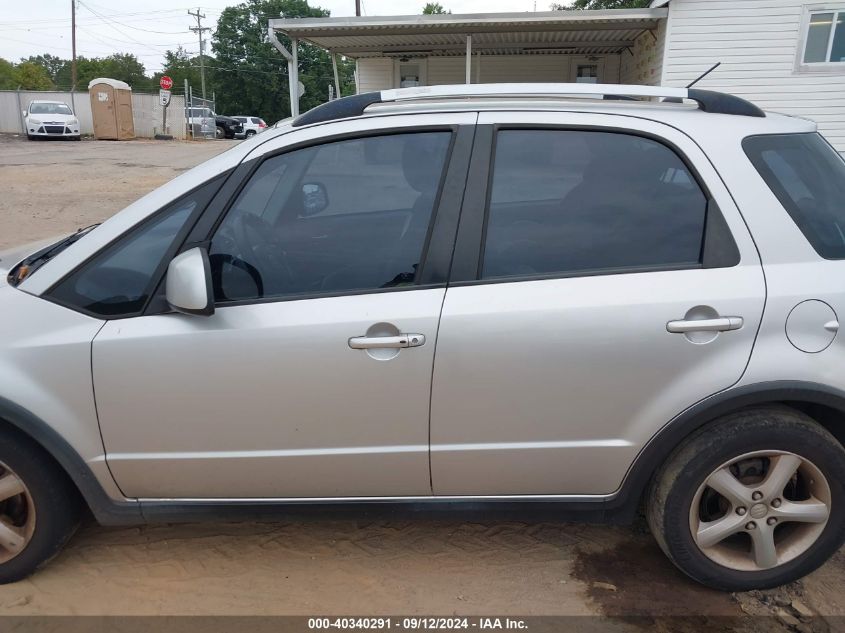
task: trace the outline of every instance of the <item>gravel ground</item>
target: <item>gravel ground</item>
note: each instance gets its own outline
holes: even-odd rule
[[[625,527],[545,523],[516,523],[348,522],[214,524],[104,528],[88,522],[58,558],[29,580],[0,588],[0,615],[151,614],[441,614],[673,616],[741,617],[742,630],[824,631],[845,629],[845,620],[807,617],[845,615],[845,553],[841,552],[830,563],[804,581],[779,590],[733,595],[702,589],[674,569],[657,548],[642,522]],[[183,142],[28,142],[18,137],[0,135],[0,248],[65,232],[102,220],[177,174],[232,146],[235,141]],[[723,619],[690,622],[672,621],[671,630],[725,629]],[[620,628],[641,628],[643,621],[621,623]],[[770,615],[765,619],[751,619],[748,615]]]

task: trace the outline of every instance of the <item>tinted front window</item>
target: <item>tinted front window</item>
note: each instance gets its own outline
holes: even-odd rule
[[[685,163],[668,147],[653,140],[625,134],[558,130],[511,130],[498,133],[483,262],[483,277],[528,276],[594,270],[694,265],[700,262],[707,200]]]
[[[49,292],[50,296],[60,303],[102,316],[111,317],[135,314],[144,308],[157,281],[156,271],[165,263],[163,259],[191,215],[205,206],[219,187],[221,179],[215,179],[178,200],[102,251],[63,280]]]
[[[449,146],[450,132],[402,134],[341,141],[295,151],[267,159],[251,178],[214,236],[210,251],[216,300],[226,301],[408,286],[415,282]]]
[[[818,253],[828,259],[845,259],[845,161],[818,133],[805,134],[787,134],[750,137],[743,141],[743,146],[751,161],[780,202]]]

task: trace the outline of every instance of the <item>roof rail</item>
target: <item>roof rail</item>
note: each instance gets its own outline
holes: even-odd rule
[[[708,90],[636,85],[569,83],[503,83],[499,84],[467,84],[391,89],[360,94],[331,101],[314,108],[295,119],[291,126],[296,127],[326,121],[360,116],[368,106],[375,104],[430,99],[483,97],[565,97],[569,96],[611,99],[646,98],[662,98],[668,101],[677,102],[687,99],[697,102],[701,110],[706,112],[755,117],[765,117],[764,112],[755,105],[741,98],[728,94]]]

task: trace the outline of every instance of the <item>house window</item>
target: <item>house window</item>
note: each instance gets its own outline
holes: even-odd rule
[[[576,72],[576,83],[598,83],[598,64],[578,64]]]
[[[832,10],[813,11],[809,13],[803,55],[803,64],[813,64],[845,62],[845,8]]]

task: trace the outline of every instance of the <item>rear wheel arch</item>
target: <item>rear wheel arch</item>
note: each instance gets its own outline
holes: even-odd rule
[[[619,513],[622,521],[633,520],[647,494],[650,483],[661,467],[684,442],[707,425],[726,415],[745,409],[785,406],[802,412],[832,434],[841,444],[845,445],[845,392],[822,384],[802,381],[774,381],[742,386],[719,393],[692,406],[661,428],[640,452],[628,472],[620,492],[614,500],[608,502],[608,510],[612,513]]]

